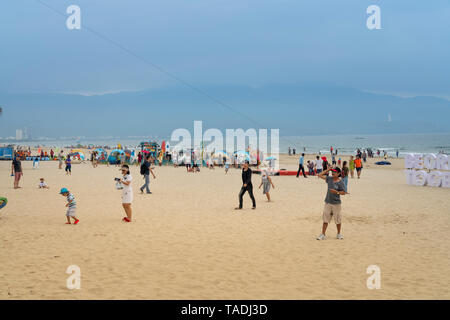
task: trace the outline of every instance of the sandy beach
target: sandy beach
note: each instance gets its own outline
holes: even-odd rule
[[[241,183],[240,170],[231,169],[227,176],[221,168],[210,170],[203,168],[199,174],[187,173],[184,167],[155,167],[156,180],[151,180],[152,195],[140,195],[138,188],[144,183],[137,167],[132,167],[134,198],[133,208],[134,222],[126,224],[122,222],[121,192],[114,189],[113,177],[121,176],[117,167],[101,165],[95,169],[88,163],[73,165],[73,176],[66,176],[56,162],[40,162],[40,169],[34,170],[30,161],[23,161],[22,189],[14,191],[10,161],[0,161],[0,195],[8,198],[8,205],[0,211],[0,299],[450,299],[450,189],[406,185],[402,159],[391,159],[393,166],[377,168],[369,158],[360,180],[349,179],[349,194],[343,197],[343,240],[336,240],[336,226],[331,222],[325,242],[314,239],[320,234],[326,184],[315,177],[276,176],[272,178],[276,188],[271,191],[273,202],[267,203],[259,187],[260,175],[253,176],[257,209],[252,211],[248,194],[244,198],[244,211],[234,211]],[[58,194],[60,187],[67,187],[77,198],[79,225],[65,225],[65,198]],[[66,286],[66,270],[71,264],[81,267],[81,290],[69,290]],[[375,264],[381,268],[381,290],[368,290],[366,268]],[[281,167],[296,171],[298,157],[282,155]],[[41,176],[45,178],[51,190],[41,190],[37,188]]]

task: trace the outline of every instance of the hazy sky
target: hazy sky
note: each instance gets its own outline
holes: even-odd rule
[[[376,92],[386,92],[401,95],[432,95],[450,98],[450,2],[446,0],[419,1],[403,0],[199,0],[39,0],[64,13],[69,5],[74,4],[81,6],[82,30],[70,30],[66,29],[66,19],[35,0],[6,0],[0,2],[0,93],[65,92],[90,94],[145,89],[173,84],[174,80],[88,31],[88,27],[190,83],[200,86],[208,84],[229,84],[260,85],[270,83],[295,83],[324,82]],[[373,3],[381,7],[381,30],[368,30],[366,26],[366,8]]]

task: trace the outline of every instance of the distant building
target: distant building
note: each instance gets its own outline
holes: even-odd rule
[[[20,141],[23,140],[23,130],[21,129],[16,129],[16,140]]]

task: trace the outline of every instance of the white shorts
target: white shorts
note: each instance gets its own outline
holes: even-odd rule
[[[133,201],[133,192],[131,191],[127,191],[122,193],[122,203],[127,204],[129,203],[130,205]]]
[[[67,217],[75,217],[76,207],[68,207],[66,214]]]

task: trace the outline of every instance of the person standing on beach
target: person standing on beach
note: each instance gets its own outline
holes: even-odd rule
[[[298,178],[301,170],[302,173],[304,178],[308,178],[307,177],[305,173],[304,166],[304,158],[305,154],[303,153],[302,153],[300,158],[299,159],[299,166],[296,177]]]
[[[94,152],[91,152],[91,164],[95,169],[95,165],[94,160],[95,156]]]
[[[126,222],[131,222],[132,220],[132,209],[131,207],[133,199],[132,178],[128,165],[124,164],[121,169],[123,176],[120,182],[123,186],[122,193],[122,205],[127,216],[122,219],[122,220]]]
[[[245,161],[243,165],[242,174],[242,179],[243,185],[241,188],[239,195],[239,207],[235,208],[235,210],[239,210],[242,209],[243,205],[243,196],[245,192],[248,192],[253,204],[252,209],[256,209],[256,202],[253,193],[253,187],[251,179],[252,175],[252,171],[249,167],[249,161]]]
[[[341,231],[342,222],[341,221],[341,201],[340,196],[346,194],[345,189],[344,183],[340,177],[341,171],[338,167],[334,169],[330,168],[319,174],[319,178],[323,179],[327,184],[328,188],[325,200],[325,204],[323,212],[323,221],[322,232],[317,238],[317,240],[325,240],[326,236],[325,235],[328,225],[333,217],[336,224],[337,230],[337,239],[342,240],[343,238]],[[333,172],[332,173],[332,177],[328,176],[329,171]]]
[[[315,166],[316,168],[316,173],[319,174],[323,171],[323,160],[318,156],[316,156]]]
[[[349,169],[350,175],[353,180],[354,177],[354,172],[355,166],[354,157],[352,156],[350,156],[349,165]]]
[[[14,156],[14,160],[12,162],[11,171],[11,175],[14,176],[14,189],[17,189],[22,188],[19,185],[20,180],[23,175],[22,166],[21,167],[21,162],[17,154]]]
[[[314,176],[315,175],[314,168],[314,164],[313,162],[308,160],[307,162],[307,166],[309,173],[310,176]]]
[[[65,171],[66,171],[66,175],[71,175],[71,165],[72,167],[70,155],[68,155],[66,160],[65,162],[66,166]]]
[[[322,162],[323,170],[323,171],[327,170],[329,166],[329,164],[326,157],[324,156],[322,157],[323,163]]]
[[[343,161],[342,165],[341,174],[341,178],[344,183],[345,188],[345,192],[348,193],[348,179],[349,169],[347,165],[347,161]]]
[[[62,149],[58,156],[59,168],[60,169],[62,169],[63,161],[63,151]]]
[[[142,153],[140,151],[138,154],[138,160],[137,165],[139,165],[140,166],[143,159]]]
[[[37,156],[33,158],[33,169],[38,169],[39,167],[39,157]]]
[[[141,193],[143,193],[145,188],[147,194],[152,194],[149,187],[150,180],[149,176],[150,174],[150,172],[155,180],[156,178],[156,177],[151,167],[151,165],[149,161],[150,156],[147,156],[141,166],[141,175],[143,175],[145,180],[145,181],[144,185],[140,188]]]

